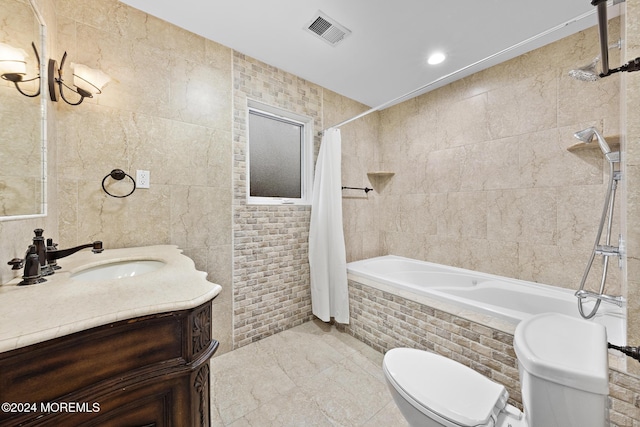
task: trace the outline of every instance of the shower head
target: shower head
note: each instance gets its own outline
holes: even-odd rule
[[[574,137],[586,143],[592,143],[594,136],[597,138],[600,147],[602,151],[605,155],[611,152],[611,150],[607,143],[597,130],[593,127],[591,127],[574,133]]]
[[[592,127],[574,133],[574,137],[577,139],[582,141],[586,143],[591,143],[595,135],[596,129]]]
[[[604,138],[594,127],[591,127],[574,133],[574,137],[586,143],[591,143],[595,135],[598,142],[600,148],[607,159],[612,162],[619,161],[619,156],[615,156],[612,152],[608,144]]]
[[[599,61],[599,57],[596,57],[591,64],[582,67],[577,69],[570,70],[568,74],[571,77],[581,81],[596,81],[600,78],[599,74],[596,69],[597,64]]]
[[[600,61],[601,55],[597,55],[591,63],[580,68],[570,70],[568,74],[571,77],[581,81],[597,81],[599,78],[604,77],[609,74],[601,74],[597,71],[596,66]],[[619,39],[614,43],[610,44],[607,51],[613,49],[620,49],[622,45],[621,39]]]

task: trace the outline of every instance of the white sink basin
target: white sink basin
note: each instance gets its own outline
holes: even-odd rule
[[[71,278],[77,280],[90,281],[101,280],[120,279],[128,277],[132,277],[155,271],[166,265],[165,262],[153,260],[132,260],[128,261],[120,261],[103,264],[87,268],[71,274]]]

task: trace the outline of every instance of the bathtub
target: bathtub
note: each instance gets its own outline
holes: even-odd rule
[[[513,326],[522,320],[532,315],[545,312],[555,312],[580,317],[577,306],[577,300],[572,290],[494,275],[391,255],[347,263],[348,279],[423,303],[434,300],[445,304],[435,307],[447,311],[448,306],[462,310],[462,314],[471,314],[471,320],[477,321],[476,313],[484,317],[494,318]],[[624,310],[614,305],[602,303],[593,321],[603,324],[607,329],[608,342],[618,345],[626,345],[626,326]],[[461,315],[460,310],[452,314]],[[585,304],[585,310],[592,308]]]

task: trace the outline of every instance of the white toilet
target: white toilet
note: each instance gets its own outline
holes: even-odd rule
[[[445,357],[425,351],[407,348],[395,348],[385,353],[383,365],[384,373],[395,402],[411,426],[442,427],[602,427],[608,426],[608,364],[606,331],[604,327],[596,323],[555,313],[544,313],[518,323],[514,337],[514,346],[518,360],[524,414],[507,402],[508,394],[505,388],[468,367]]]

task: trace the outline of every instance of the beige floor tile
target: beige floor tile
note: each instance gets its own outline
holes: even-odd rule
[[[211,362],[212,404],[217,410],[222,421],[226,425],[254,410],[263,404],[292,389],[296,386],[279,366],[272,363],[269,357],[261,352],[247,346],[246,347],[233,351],[215,359]]]
[[[383,355],[349,335],[338,331],[335,327],[319,321],[312,321],[212,359],[212,424],[216,426],[237,427],[322,426],[403,426],[407,425],[393,402],[382,373],[382,363]]]
[[[358,426],[363,424],[383,407],[391,401],[391,397],[385,384],[375,377],[371,375],[357,363],[350,359],[346,359],[305,382],[302,387],[308,394],[312,395],[316,403],[323,411],[326,417],[336,425],[353,426]]]
[[[254,411],[248,414],[236,423],[232,424],[232,427],[244,426],[261,427],[286,427],[321,426],[332,427],[333,425],[325,415],[320,407],[316,403],[314,397],[305,392],[298,389],[294,389],[286,395],[281,396],[263,405]]]
[[[381,426],[406,427],[410,426],[404,418],[394,402],[392,401],[383,408],[365,423],[361,427],[379,427]]]
[[[314,375],[332,366],[346,357],[343,353],[344,348],[336,349],[326,342],[321,335],[305,333],[300,333],[294,329],[291,329],[272,336],[256,343],[258,350],[267,354],[296,384],[301,379]]]

